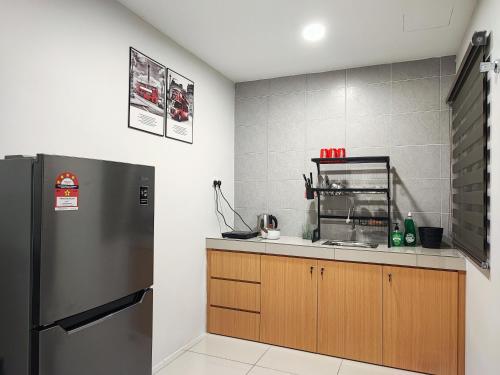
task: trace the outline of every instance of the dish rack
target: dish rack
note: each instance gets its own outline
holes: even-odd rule
[[[392,224],[390,176],[390,156],[369,156],[365,157],[328,158],[314,158],[310,160],[316,164],[318,176],[317,182],[321,175],[321,165],[348,164],[385,164],[387,176],[387,188],[349,188],[345,187],[337,188],[311,188],[311,190],[317,200],[317,217],[318,223],[317,228],[313,230],[312,243],[321,239],[321,219],[342,219],[346,220],[349,216],[345,215],[321,214],[321,196],[329,197],[333,198],[349,194],[382,194],[386,196],[387,202],[387,216],[372,216],[350,215],[350,220],[356,220],[360,222],[365,221],[378,221],[387,223],[387,240],[388,247],[391,247],[391,240],[390,236]],[[337,194],[324,194],[333,192]]]

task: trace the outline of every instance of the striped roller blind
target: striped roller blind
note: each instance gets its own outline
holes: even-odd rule
[[[480,72],[480,63],[486,60],[487,44],[477,46],[471,45],[461,67],[448,101],[452,108],[452,219],[452,236],[454,245],[466,252],[470,257],[483,267],[488,267],[489,248],[487,231],[488,227],[487,211],[488,201],[488,173],[487,169],[488,151],[487,141],[488,133],[488,85],[487,74]]]

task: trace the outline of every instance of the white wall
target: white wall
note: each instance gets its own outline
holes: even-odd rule
[[[500,373],[500,229],[500,130],[498,126],[500,122],[500,77],[496,74],[491,81],[491,131],[490,135],[491,145],[491,178],[490,183],[491,205],[490,209],[491,215],[491,272],[489,278],[483,275],[473,264],[469,263],[467,268],[466,323],[466,375],[496,375]],[[462,47],[457,57],[457,62],[461,62],[474,31],[487,30],[492,32],[492,40],[493,44],[492,55],[493,59],[500,58],[500,0],[479,0],[476,9],[464,38]]]
[[[116,2],[103,0],[0,0],[0,79],[2,90],[0,104],[0,155],[47,153],[87,157],[145,164],[156,166],[155,295],[154,322],[154,365],[205,330],[205,281],[204,236],[219,232],[215,217],[211,181],[216,177],[220,178],[231,200],[233,196],[234,87],[233,83],[147,24]],[[127,128],[128,70],[130,45],[167,66],[192,79],[195,83],[194,144],[190,145],[132,130]]]

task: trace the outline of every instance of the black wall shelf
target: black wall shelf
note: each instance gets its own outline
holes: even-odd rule
[[[348,164],[385,164],[387,179],[387,188],[357,188],[353,187],[349,188],[312,188],[311,190],[316,193],[317,205],[317,215],[318,225],[313,234],[313,243],[321,239],[321,219],[347,219],[347,215],[330,215],[321,213],[321,196],[334,198],[340,196],[344,196],[348,194],[385,194],[387,201],[387,216],[360,216],[356,215],[350,216],[350,220],[371,220],[387,222],[387,239],[388,247],[391,247],[391,240],[390,236],[392,224],[391,207],[390,172],[390,156],[365,156],[361,157],[333,158],[314,158],[310,160],[317,165],[318,182],[321,174],[321,165]],[[341,193],[332,195],[322,194],[327,192]]]

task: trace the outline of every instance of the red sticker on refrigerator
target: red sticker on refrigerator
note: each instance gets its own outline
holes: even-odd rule
[[[78,210],[79,187],[78,183],[78,179],[76,175],[70,172],[63,172],[57,176],[55,188],[55,211],[67,211]]]

